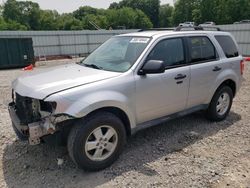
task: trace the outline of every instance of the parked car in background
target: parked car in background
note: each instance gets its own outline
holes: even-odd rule
[[[203,22],[205,23],[198,25],[201,27],[215,26],[216,25],[215,22]]]
[[[242,57],[239,53],[238,46],[230,33],[215,31],[168,31],[160,31],[154,30],[133,33],[112,37],[81,62],[74,64],[33,71],[18,78],[12,83],[12,101],[9,105],[9,111],[14,130],[21,139],[28,140],[30,144],[34,145],[53,140],[67,144],[69,154],[73,161],[81,168],[91,171],[100,170],[109,166],[116,160],[122,151],[128,137],[141,129],[156,125],[171,119],[202,110],[211,121],[222,121],[227,117],[230,111],[233,99],[240,88],[243,77],[244,62]]]
[[[242,20],[238,22],[234,22],[234,24],[250,24],[250,20]]]
[[[180,23],[179,26],[184,27],[194,27],[195,26],[195,22],[183,22],[185,23]]]

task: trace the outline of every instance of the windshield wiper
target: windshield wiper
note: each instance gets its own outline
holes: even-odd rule
[[[96,69],[103,70],[103,68],[97,65],[93,64],[83,64],[84,66],[89,67]]]

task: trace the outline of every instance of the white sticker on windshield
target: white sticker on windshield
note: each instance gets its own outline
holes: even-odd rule
[[[131,38],[133,39],[129,42],[132,43],[145,43],[143,44],[149,43],[147,42],[151,39],[147,38]]]

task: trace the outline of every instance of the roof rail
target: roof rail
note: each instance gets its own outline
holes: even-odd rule
[[[215,31],[220,31],[222,30],[218,27],[212,26],[180,26],[176,27],[175,31],[182,31],[182,29],[184,30],[185,28],[187,32],[188,31],[191,29],[195,30],[196,32],[196,30],[200,31],[207,30],[205,31],[210,31],[217,30]]]
[[[198,31],[222,31],[219,27],[211,26],[179,26],[175,28],[156,28],[142,29],[138,30],[138,32],[149,31],[189,31],[193,30]]]
[[[173,31],[176,29],[174,28],[151,28],[147,29],[142,29],[138,30],[138,32],[149,31]]]

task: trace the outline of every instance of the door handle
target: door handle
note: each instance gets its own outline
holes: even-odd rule
[[[221,70],[222,68],[217,66],[215,67],[214,67],[213,71],[216,72]]]
[[[187,76],[182,74],[178,74],[175,78],[175,80],[181,80],[186,78]]]

